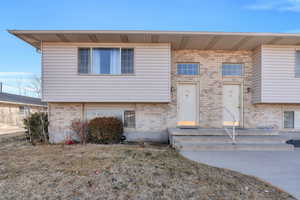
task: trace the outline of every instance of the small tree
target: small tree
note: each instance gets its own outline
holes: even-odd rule
[[[73,132],[79,137],[81,145],[82,144],[86,144],[87,140],[88,128],[88,122],[83,120],[77,119],[75,120],[73,120],[70,127]]]
[[[26,128],[25,135],[26,139],[30,141],[30,143],[34,144],[38,142],[43,143],[47,143],[49,142],[48,127],[49,123],[48,121],[48,117],[46,113],[35,113],[31,114],[23,120],[24,126],[25,130]]]

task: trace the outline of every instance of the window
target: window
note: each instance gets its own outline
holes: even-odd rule
[[[88,73],[89,71],[90,65],[89,67],[90,61],[90,49],[86,48],[82,49],[79,50],[79,70],[78,68],[79,73]]]
[[[284,128],[294,128],[294,111],[284,111]]]
[[[222,76],[242,76],[243,66],[242,64],[223,64],[222,67]]]
[[[135,111],[133,110],[126,110],[110,108],[106,109],[100,107],[98,108],[92,107],[88,107],[86,111],[86,117],[89,121],[90,120],[97,117],[115,117],[121,120],[122,120],[123,123],[125,128],[135,128],[136,122]]]
[[[25,114],[25,106],[19,106],[19,114]]]
[[[30,113],[30,107],[26,106],[19,106],[19,114],[23,114],[22,115],[26,114],[26,115]]]
[[[135,128],[135,111],[124,111],[124,127],[129,128]]]
[[[180,75],[198,75],[199,73],[199,64],[193,63],[178,63],[177,66],[177,74]]]
[[[300,77],[300,51],[296,51],[296,62],[295,71],[295,75],[296,77]]]
[[[134,73],[133,70],[133,60],[134,54],[133,49],[122,49],[121,52],[121,70],[122,74],[130,74]]]
[[[114,75],[127,74],[131,74],[135,72],[133,68],[134,64],[134,50],[130,48],[80,48],[78,55],[79,61],[78,72],[84,74],[109,74]]]
[[[99,108],[88,108],[87,111],[87,118],[88,120],[98,117],[115,117],[121,120],[123,120],[123,114],[122,110],[107,109]]]

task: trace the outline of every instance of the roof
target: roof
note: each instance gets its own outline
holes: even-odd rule
[[[79,42],[118,43],[170,43],[173,49],[191,49],[214,50],[252,50],[263,44],[276,45],[300,45],[300,34],[288,33],[267,33],[235,32],[209,32],[201,31],[203,32],[185,31],[143,31],[133,30],[129,31],[107,30],[9,30],[7,31],[28,43],[39,50],[42,42],[58,42],[75,43]]]
[[[40,98],[36,98],[25,96],[12,94],[0,92],[0,102],[14,103],[19,104],[31,105],[38,106],[47,106],[47,103],[43,102],[42,102]]]

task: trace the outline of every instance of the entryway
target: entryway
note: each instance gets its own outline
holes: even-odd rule
[[[236,84],[237,85],[230,84],[227,84],[223,85],[223,126],[240,126],[241,112],[241,89],[240,85]]]
[[[177,115],[178,113],[177,120],[177,125],[180,126],[191,126],[189,127],[197,126],[198,124],[197,113],[198,115],[197,108],[197,85],[192,83],[181,83],[177,85]]]

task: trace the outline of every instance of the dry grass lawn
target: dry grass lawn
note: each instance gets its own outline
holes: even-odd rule
[[[75,200],[82,199],[167,199],[174,200],[178,199],[229,200],[239,199],[243,200],[252,199],[262,200],[266,199],[277,200],[295,199],[289,195],[255,178],[231,171],[212,167],[190,161],[182,157],[178,153],[166,146],[143,145],[73,145],[69,146],[57,145],[42,145],[32,146],[18,137],[6,139],[0,138],[0,199],[71,199]]]

